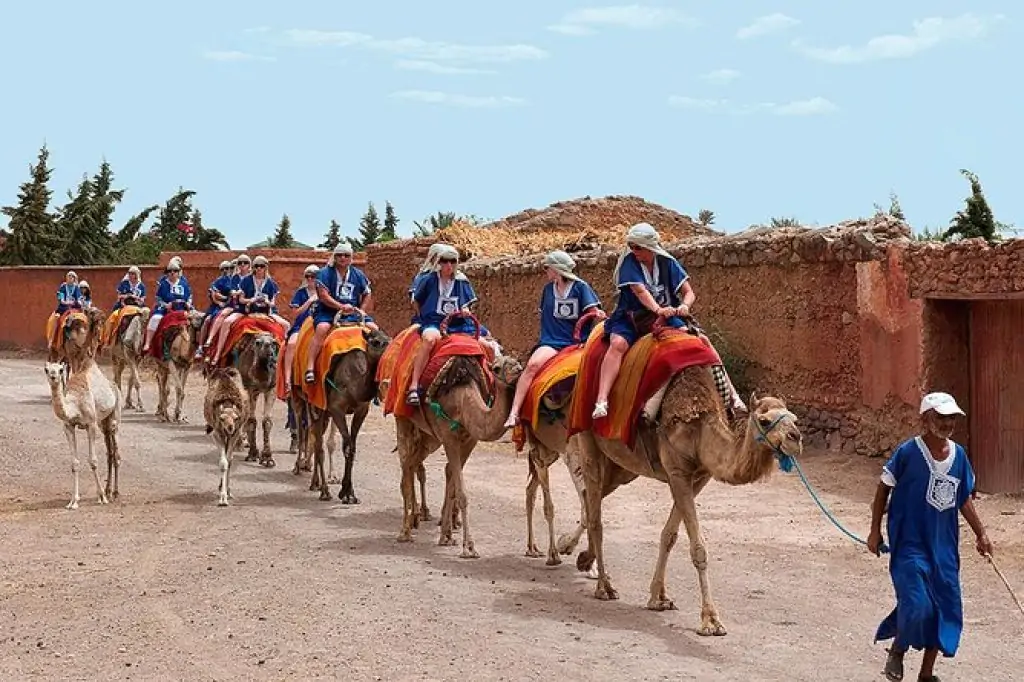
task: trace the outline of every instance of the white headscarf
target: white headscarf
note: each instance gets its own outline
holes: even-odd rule
[[[448,245],[438,242],[431,245],[429,248],[426,258],[419,271],[421,273],[427,273],[435,270],[439,256],[440,251]]]
[[[543,265],[556,271],[564,278],[575,281],[579,281],[581,279],[573,273],[576,263],[572,257],[566,252],[562,250],[554,250],[545,255]]]
[[[339,243],[334,249],[331,255],[328,259],[327,264],[328,267],[334,267],[336,262],[335,255],[341,254],[354,255],[354,252],[350,244],[346,243]]]
[[[432,270],[436,272],[440,271],[442,265],[440,261],[443,259],[455,259],[455,265],[456,269],[454,273],[454,279],[467,280],[466,276],[458,269],[459,254],[457,249],[453,246],[443,243],[439,243],[434,245],[437,249],[434,264]]]
[[[620,270],[626,256],[630,253],[629,244],[634,244],[668,258],[674,257],[661,246],[660,236],[654,227],[644,221],[630,227],[626,236],[627,247],[618,259],[613,275],[613,283],[617,284]]]

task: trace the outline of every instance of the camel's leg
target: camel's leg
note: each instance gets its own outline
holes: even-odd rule
[[[98,471],[98,457],[96,453],[96,445],[97,433],[99,429],[95,424],[91,424],[87,429],[87,437],[89,464],[93,475],[96,487],[98,500],[99,504],[107,504],[108,502]]]
[[[426,491],[426,474],[425,467],[421,461],[416,470],[416,476],[419,482],[421,499],[418,516],[418,520],[428,521],[432,518],[427,504]],[[415,496],[413,502],[415,507]]]
[[[123,359],[118,356],[116,350],[112,350],[111,357],[113,372],[113,382],[120,391],[122,384],[122,380],[125,368],[125,363]],[[131,400],[131,385],[129,381],[125,407],[129,409],[133,407]]]
[[[650,597],[647,605],[648,609],[660,611],[677,609],[674,603],[667,595],[665,584],[665,577],[668,559],[671,551],[677,540],[679,525],[682,520],[682,514],[677,505],[673,505],[669,516],[661,533],[659,551],[654,574],[650,587]]]
[[[169,371],[164,362],[160,362],[157,366],[158,402],[155,414],[163,421],[168,421],[167,402],[168,404],[168,379]]]
[[[257,461],[259,457],[259,452],[256,446],[256,410],[259,394],[253,389],[248,391],[248,415],[245,427],[246,435],[248,446],[248,453],[245,459],[246,462]]]
[[[605,480],[608,476],[609,464],[590,433],[586,432],[573,437],[578,439],[585,482],[589,548],[596,560],[598,575],[595,597],[604,600],[618,599],[618,595],[612,586],[604,564],[603,547],[602,505]]]
[[[343,414],[338,427],[342,432],[345,467],[341,488],[339,492],[339,498],[343,504],[360,504],[354,490],[352,474],[356,453],[356,446],[358,433],[369,411],[369,403],[360,403],[354,412],[351,423],[347,430],[343,430],[345,422]]]
[[[79,475],[79,462],[77,450],[77,435],[74,427],[66,423],[65,428],[65,434],[72,458],[73,489],[71,499],[66,508],[73,510],[78,508],[80,498]]]
[[[398,418],[396,422],[396,436],[401,475],[400,489],[403,501],[403,510],[402,527],[397,538],[397,542],[412,542],[412,530],[416,523],[415,488],[413,477],[414,469],[417,465],[422,467],[421,450],[415,426],[404,419]]]
[[[133,357],[128,360],[129,378],[129,398],[133,387],[135,392],[134,408],[139,412],[144,411],[143,402],[141,396],[141,383],[139,375],[139,357]]]
[[[108,470],[105,491],[109,500],[119,499],[119,470],[121,458],[117,442],[117,430],[119,425],[115,416],[111,415],[106,421],[103,428],[107,457]]]
[[[726,630],[720,619],[712,598],[707,568],[708,560],[706,546],[700,527],[695,501],[696,496],[707,482],[706,478],[697,482],[681,474],[669,471],[669,484],[675,504],[678,510],[690,541],[690,553],[692,562],[697,571],[701,595],[701,626],[697,631],[698,635],[708,636],[712,635],[719,636],[726,634]],[[667,553],[665,549],[666,541],[665,531],[663,531],[662,542],[662,551]],[[652,600],[656,595],[654,591],[656,586],[652,580],[651,593]],[[664,571],[662,571],[661,584],[662,594],[664,591]]]
[[[331,425],[327,432],[326,449],[328,483],[333,485],[342,483],[337,476],[333,464],[333,457],[338,448],[338,443],[341,430],[334,425]]]
[[[189,367],[188,365],[182,366],[175,362],[175,374],[176,378],[175,393],[176,402],[173,423],[184,423],[188,420],[182,416],[182,410]]]
[[[465,491],[463,472],[463,467],[472,449],[476,445],[475,440],[467,443],[454,444],[455,453],[458,459],[451,468],[452,482],[455,507],[461,513],[462,527],[462,550],[460,554],[460,558],[480,558],[472,540],[468,515],[468,497]]]
[[[525,500],[527,531],[527,545],[525,553],[525,557],[537,558],[543,556],[536,545],[533,524],[534,509],[536,498],[536,494],[539,484],[537,469],[539,457],[536,444],[532,444],[528,456],[528,480],[525,492]]]
[[[267,391],[263,393],[263,414],[262,418],[263,440],[261,454],[259,462],[261,466],[272,468],[277,465],[273,458],[271,443],[270,441],[273,423],[271,415],[274,402],[273,392]]]
[[[538,466],[537,473],[544,499],[543,507],[544,513],[548,528],[549,538],[549,542],[546,565],[551,566],[561,565],[562,561],[556,545],[555,534],[554,519],[555,511],[550,489],[549,472],[549,466]]]
[[[330,501],[331,497],[324,469],[324,428],[330,428],[331,420],[330,412],[322,411],[317,414],[311,422],[314,450],[314,475],[319,483],[320,501]]]
[[[442,546],[449,546],[454,545],[453,530],[457,530],[456,524],[458,519],[458,509],[455,499],[452,471],[455,465],[450,458],[445,464],[445,491],[439,521],[440,531],[438,544]]]
[[[223,444],[221,448],[219,464],[220,464],[221,478],[219,488],[219,495],[218,506],[229,506],[229,498],[230,470],[233,456],[231,444],[231,440],[229,437]]]
[[[557,546],[559,553],[567,555],[572,553],[578,545],[586,526],[586,500],[585,485],[579,461],[579,457],[574,448],[568,448],[563,458],[580,501],[580,511],[579,520],[576,528],[573,532],[562,535],[558,540]],[[596,572],[594,578],[596,579]]]

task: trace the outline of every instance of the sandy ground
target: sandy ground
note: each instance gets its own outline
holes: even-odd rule
[[[122,431],[121,500],[99,507],[87,467],[80,510],[64,510],[71,491],[70,457],[49,400],[40,358],[0,357],[0,628],[0,680],[258,680],[346,678],[360,680],[882,680],[883,646],[871,644],[875,626],[893,605],[885,561],[872,557],[827,524],[794,475],[778,474],[766,483],[735,489],[712,482],[698,500],[710,552],[712,587],[729,635],[715,639],[696,636],[699,608],[695,573],[682,542],[669,564],[669,590],[681,610],[659,614],[644,609],[659,535],[670,502],[667,487],[641,480],[611,496],[605,510],[607,561],[621,600],[609,603],[593,599],[593,585],[568,561],[554,569],[524,555],[523,487],[527,466],[507,442],[479,447],[466,467],[471,514],[479,560],[461,560],[456,547],[438,547],[436,525],[423,527],[412,544],[396,544],[401,512],[393,423],[375,408],[360,439],[356,475],[358,507],[318,501],[305,476],[292,476],[283,406],[277,406],[274,436],[278,467],[270,471],[236,459],[233,507],[216,507],[217,456],[202,428],[200,376],[191,376],[186,426],[161,425],[152,416],[155,382],[143,382],[147,413],[126,415]],[[1024,621],[991,568],[977,554],[965,527],[963,561],[967,626],[959,656],[938,668],[943,680],[1019,680],[1024,670]],[[843,459],[808,453],[804,466],[836,513],[863,536],[879,460]],[[1005,573],[1024,592],[1021,501],[993,496],[979,501]],[[563,464],[553,470],[558,531],[568,531],[577,514],[576,499]],[[435,454],[428,462],[429,506],[437,514],[443,485],[443,458]]]

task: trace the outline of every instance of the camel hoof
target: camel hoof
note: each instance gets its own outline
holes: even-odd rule
[[[97,502],[99,505],[105,505],[109,503],[109,501],[105,495],[102,495],[98,497]]]
[[[667,598],[657,599],[652,598],[647,605],[647,609],[655,611],[660,611],[677,610],[677,608],[672,600]]]
[[[561,557],[556,553],[552,553],[554,554],[549,554],[546,563],[547,566],[557,566],[562,564]]]
[[[598,580],[599,574],[595,561],[587,571],[585,577],[591,580]]]
[[[422,506],[419,515],[419,519],[424,521],[428,521],[433,520],[429,510],[426,506]]]
[[[227,498],[225,497],[221,497],[218,502],[218,506],[220,507],[224,507],[229,506],[229,502]]]
[[[460,558],[467,559],[475,559],[479,558],[479,553],[473,548],[464,549],[460,554]]]
[[[570,534],[564,534],[557,540],[556,547],[559,553],[563,555],[570,555],[575,549],[578,544],[578,539]]]
[[[319,501],[331,501],[332,497],[328,490],[321,490],[319,497]]]
[[[79,506],[78,502],[79,501],[75,500],[68,503],[65,508],[69,510],[77,510]]]
[[[257,461],[259,458],[259,453],[255,451],[250,451],[246,456],[244,461],[249,462]]]
[[[403,531],[397,536],[396,541],[402,543],[412,543],[413,539],[409,531]]]
[[[339,491],[339,499],[343,505],[357,505],[361,503],[354,493],[350,491],[350,492],[343,494]]]
[[[606,582],[602,584],[600,580],[595,590],[595,597],[600,600],[607,601],[619,599],[617,591]]]
[[[438,546],[453,546],[456,544],[455,540],[451,537],[441,537],[438,541]]]
[[[135,410],[138,412],[144,412],[145,410],[144,406],[140,403],[136,406]]]
[[[275,468],[276,464],[275,460],[271,457],[261,457],[259,461],[259,465],[266,468]]]
[[[539,558],[545,555],[534,546],[528,546],[525,552],[524,556],[531,558]]]
[[[697,629],[697,634],[701,636],[725,636],[727,633],[725,627],[716,619],[711,621],[703,623],[700,628]]]

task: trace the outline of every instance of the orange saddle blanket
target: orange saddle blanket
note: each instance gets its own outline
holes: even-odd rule
[[[285,337],[285,331],[271,316],[256,313],[243,316],[234,323],[228,333],[229,335],[224,346],[224,352],[217,363],[218,367],[226,367],[230,362],[230,356],[237,343],[245,336],[262,333],[271,333],[280,346],[284,345]]]
[[[126,305],[119,309],[112,312],[105,323],[101,339],[101,345],[106,346],[112,345],[131,319],[141,313],[141,308],[133,305]]]
[[[603,339],[604,327],[603,321],[593,329],[584,347],[582,360],[569,413],[569,436],[589,429],[605,439],[616,439],[633,448],[639,415],[647,401],[675,374],[691,366],[709,366],[722,364],[718,354],[708,341],[685,330],[668,328],[644,335],[625,354],[620,369],[609,396],[607,416],[596,420],[591,419],[596,400],[601,364],[609,344]]]
[[[159,323],[152,339],[148,352],[149,355],[159,361],[166,359],[168,350],[165,346],[165,339],[168,333],[173,329],[186,326],[188,323],[188,318],[186,312],[182,310],[172,310],[164,314]]]
[[[418,325],[414,325],[399,333],[388,347],[378,366],[377,381],[387,384],[384,401],[384,415],[394,414],[398,417],[411,417],[418,408],[407,404],[405,398],[410,389],[414,359],[422,341],[418,331]],[[456,356],[466,356],[478,358],[489,387],[493,387],[493,377],[488,364],[493,360],[493,352],[472,335],[457,333],[441,338],[436,344],[420,378],[419,388],[430,387],[449,359]]]
[[[518,421],[513,431],[512,439],[518,451],[522,450],[526,441],[525,424],[534,431],[538,429],[541,416],[542,401],[547,394],[557,387],[559,395],[572,391],[582,361],[584,345],[580,344],[564,348],[542,365],[528,388],[518,416]]]
[[[312,317],[305,320],[299,331],[291,367],[293,388],[301,391],[305,400],[320,410],[326,409],[327,378],[335,358],[355,350],[367,351],[367,346],[364,333],[368,328],[358,325],[337,327],[331,330],[314,362],[315,381],[311,384],[306,384],[303,379],[309,356],[314,330],[314,321]],[[278,368],[277,398],[285,400],[284,362],[280,362]]]
[[[62,332],[75,320],[87,323],[88,319],[84,312],[77,310],[68,310],[57,316],[50,314],[47,320],[45,328],[45,332],[49,347],[56,349],[58,352],[63,351],[65,336]]]

